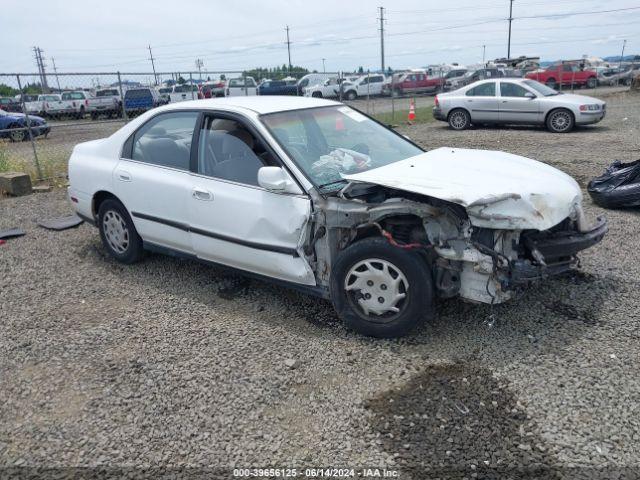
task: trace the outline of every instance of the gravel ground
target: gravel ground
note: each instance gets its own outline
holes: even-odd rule
[[[329,303],[191,262],[155,255],[135,266],[123,266],[107,257],[95,229],[87,225],[57,233],[38,228],[33,220],[70,212],[62,189],[50,193],[0,200],[0,229],[21,226],[28,234],[0,247],[0,467],[206,467],[206,478],[229,478],[233,467],[384,467],[400,471],[400,478],[640,478],[640,337],[637,327],[640,305],[636,289],[640,275],[640,225],[637,211],[607,211],[611,231],[601,244],[583,254],[581,271],[534,286],[513,301],[493,308],[452,300],[439,303],[437,319],[406,339],[381,341],[347,332],[337,319]],[[573,175],[582,186],[614,159],[629,160],[640,158],[639,98],[622,95],[611,99],[608,118],[599,125],[564,135],[552,135],[541,129],[491,128],[452,133],[441,122],[400,128],[428,149],[441,146],[499,149],[543,160]],[[588,216],[604,213],[585,199]]]

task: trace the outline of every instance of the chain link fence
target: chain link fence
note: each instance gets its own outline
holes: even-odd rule
[[[0,74],[0,107],[6,114],[0,112],[0,171],[16,171],[28,173],[35,180],[55,181],[66,177],[68,159],[75,144],[109,136],[131,119],[145,111],[167,103],[239,95],[293,95],[335,99],[348,104],[390,125],[399,125],[407,122],[410,107],[414,106],[415,122],[432,121],[433,96],[447,87],[451,70],[435,68],[384,72],[361,71],[355,72],[296,72],[271,76],[269,71],[260,71],[252,75],[250,71],[134,72],[65,73],[42,75],[36,74]],[[616,115],[616,122],[638,135],[640,131],[640,94],[621,98],[607,98],[609,115]],[[596,86],[588,93],[596,96],[606,93],[629,90],[627,86],[616,88]],[[561,82],[558,88],[577,90],[578,82]]]

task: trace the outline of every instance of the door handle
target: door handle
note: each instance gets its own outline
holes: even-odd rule
[[[131,176],[129,173],[129,172],[122,170],[118,170],[117,175],[119,180],[122,181],[127,182],[131,181]]]
[[[197,188],[193,188],[192,195],[194,199],[205,201],[212,201],[213,199],[213,195],[210,191],[202,189]]]

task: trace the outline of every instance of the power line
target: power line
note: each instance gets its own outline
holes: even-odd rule
[[[611,13],[618,12],[635,10],[639,10],[640,7],[627,7],[629,8],[613,9],[609,10],[589,11],[574,12],[554,14],[540,15],[529,16],[515,17],[516,20],[527,19],[547,18],[566,17],[582,15],[587,15],[603,13]]]

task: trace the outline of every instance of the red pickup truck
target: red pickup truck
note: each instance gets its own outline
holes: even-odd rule
[[[594,70],[582,69],[579,65],[566,63],[564,64],[556,64],[549,66],[546,70],[538,72],[532,72],[526,75],[526,78],[535,80],[545,84],[553,89],[557,86],[585,86],[588,88],[595,88],[597,85],[597,74]]]
[[[430,93],[440,91],[444,84],[444,77],[429,77],[425,72],[407,72],[397,78],[394,74],[393,80],[393,84],[387,82],[383,87],[383,93],[390,94],[394,96],[400,96],[409,94],[424,93]]]

